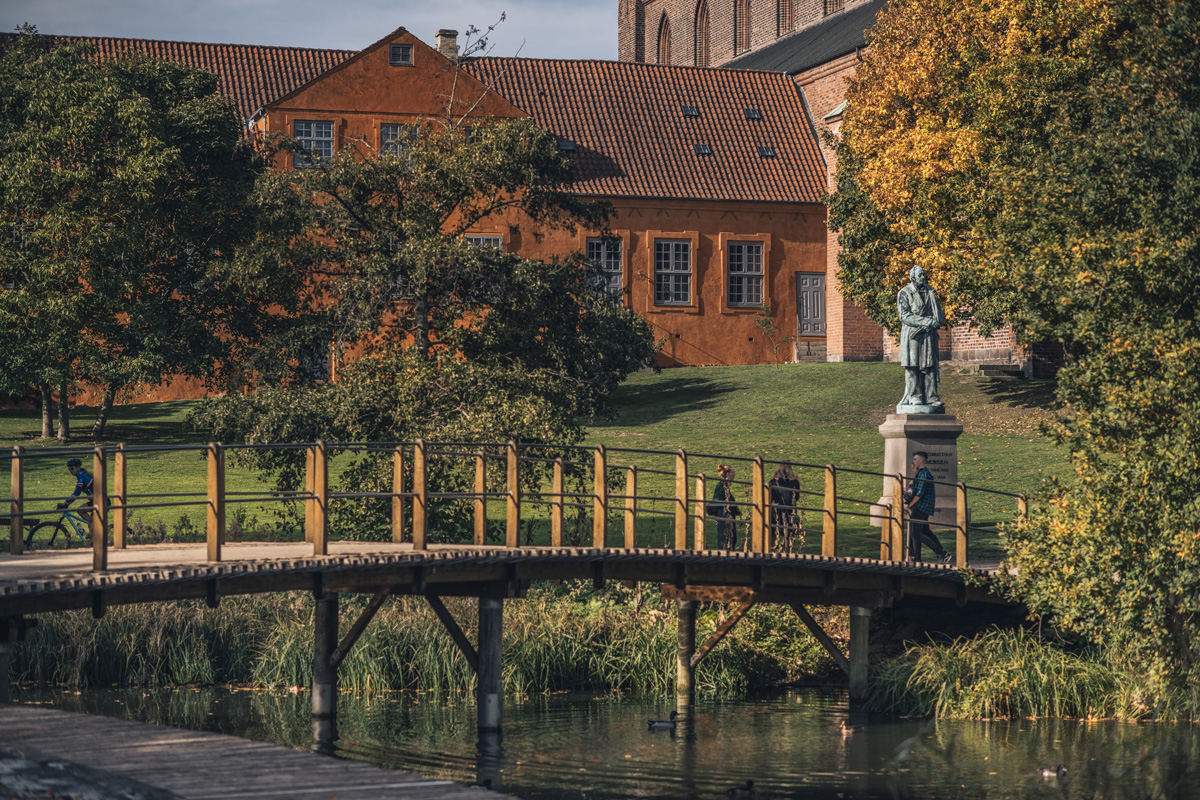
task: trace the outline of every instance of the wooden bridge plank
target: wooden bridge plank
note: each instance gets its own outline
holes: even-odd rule
[[[482,788],[460,785],[275,745],[205,732],[190,732],[166,727],[55,710],[10,705],[0,707],[0,724],[5,746],[25,752],[30,757],[71,762],[174,792],[187,800],[239,800],[243,798],[300,798],[316,800],[423,800],[481,800],[505,797]]]

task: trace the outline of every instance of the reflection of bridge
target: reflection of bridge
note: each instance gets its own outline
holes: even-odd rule
[[[791,464],[823,491],[801,490],[794,504],[772,503],[765,461],[690,453],[514,444],[415,443],[152,446],[15,451],[11,454],[10,555],[0,557],[0,618],[10,635],[0,638],[0,693],[7,695],[8,642],[24,634],[31,614],[90,607],[97,616],[113,605],[202,597],[215,606],[223,596],[290,590],[312,591],[315,595],[313,691],[314,734],[325,744],[332,743],[338,666],[390,594],[424,595],[478,676],[479,731],[498,731],[501,723],[501,639],[504,599],[523,597],[530,581],[554,579],[648,581],[662,584],[666,595],[678,601],[677,698],[685,710],[692,702],[694,669],[756,602],[790,606],[849,676],[852,698],[865,695],[870,611],[909,597],[955,605],[1006,602],[987,588],[988,571],[970,568],[970,541],[985,530],[971,525],[966,498],[982,493],[1017,501],[1013,522],[1023,523],[1024,497],[965,486],[948,486],[957,500],[957,525],[945,526],[954,535],[956,567],[914,563],[907,555],[902,476],[895,476],[894,513],[877,533],[865,534],[869,503],[838,494],[839,475],[881,475],[829,466]],[[60,498],[26,497],[24,480],[31,460],[84,455],[92,456],[96,490],[89,513],[93,549],[22,552],[24,524]],[[226,511],[233,503],[298,503],[303,513],[305,542],[275,543],[226,542]],[[705,499],[712,489],[696,466],[717,461],[746,464],[751,479],[734,482],[744,535],[742,551],[716,551]],[[280,492],[226,491],[227,452],[288,450],[304,472],[304,488]],[[134,509],[204,507],[205,542],[130,546],[127,520]],[[205,492],[137,493],[131,490],[139,461],[183,449],[206,454]],[[373,459],[390,477],[389,492],[331,492],[330,473],[346,466],[346,460]],[[850,652],[846,657],[807,611],[808,604],[850,607]],[[388,542],[340,540],[330,520],[339,503],[385,530]],[[740,604],[706,643],[695,647],[696,602],[721,600]],[[479,640],[472,645],[439,598],[446,596],[478,597]],[[360,617],[339,641],[338,594],[349,592],[374,595]],[[802,533],[811,537],[811,552],[778,552],[792,514]],[[613,467],[613,457],[632,458],[636,463]],[[969,572],[986,580],[967,584]]]

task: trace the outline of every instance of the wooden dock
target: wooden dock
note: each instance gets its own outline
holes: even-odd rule
[[[502,800],[506,795],[357,762],[224,735],[25,706],[0,706],[0,749],[20,755],[26,769],[0,770],[0,795],[23,797],[86,797],[98,800],[137,798],[144,800],[247,800],[253,797],[285,800]],[[71,779],[81,783],[82,794],[67,790]],[[45,794],[57,781],[58,794]]]

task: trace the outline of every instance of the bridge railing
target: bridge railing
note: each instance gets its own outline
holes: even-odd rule
[[[910,520],[904,499],[912,478],[835,466],[700,453],[599,446],[569,446],[508,442],[415,442],[146,445],[24,450],[20,445],[4,456],[12,470],[9,503],[10,553],[20,555],[27,518],[50,513],[47,504],[63,497],[29,497],[25,491],[26,463],[35,459],[90,456],[95,495],[85,511],[91,532],[94,569],[107,569],[110,533],[113,549],[127,548],[130,515],[138,509],[204,508],[207,560],[222,561],[229,506],[241,504],[299,503],[304,537],[315,555],[329,554],[331,510],[335,503],[381,501],[386,507],[391,542],[422,550],[439,545],[431,540],[431,512],[440,504],[458,504],[469,510],[471,539],[452,545],[488,546],[489,533],[507,548],[520,548],[523,525],[529,546],[535,522],[549,528],[542,545],[587,544],[594,548],[654,546],[681,551],[715,551],[717,544],[709,523],[728,525],[733,548],[755,553],[805,552],[831,557],[861,554],[863,542],[877,542],[880,561],[909,561]],[[226,455],[234,451],[303,451],[303,489],[231,491],[226,488]],[[204,455],[204,491],[137,493],[129,491],[129,464],[132,457],[189,451]],[[968,567],[973,534],[995,534],[996,526],[972,525],[968,497],[980,493],[1016,501],[1015,521],[1020,523],[1028,512],[1025,495],[934,480],[938,492],[954,492],[955,521],[928,520],[929,527],[954,532],[954,564]],[[338,455],[373,458],[385,471],[390,464],[390,491],[332,491],[331,460]],[[839,493],[839,482],[847,476],[887,479],[893,496],[877,503]],[[742,477],[729,480],[734,514],[710,513],[720,464],[740,469]],[[767,472],[773,464],[780,475],[795,474],[801,486],[776,487],[775,499]],[[456,468],[458,485],[431,486],[431,472],[444,477]],[[880,525],[880,533],[864,533],[868,522]],[[666,523],[666,535],[656,540],[660,522]],[[502,505],[499,525],[491,514]]]

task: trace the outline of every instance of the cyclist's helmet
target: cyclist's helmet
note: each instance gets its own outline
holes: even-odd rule
[[[78,458],[73,458],[67,461],[67,468],[82,468],[82,461]]]

